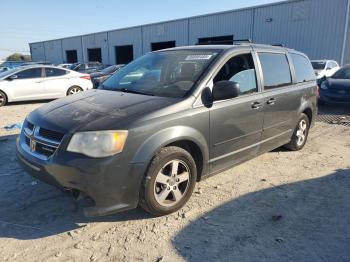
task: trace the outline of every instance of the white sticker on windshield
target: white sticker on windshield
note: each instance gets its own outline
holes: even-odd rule
[[[211,55],[188,55],[185,60],[187,61],[194,60],[208,60],[213,56]]]

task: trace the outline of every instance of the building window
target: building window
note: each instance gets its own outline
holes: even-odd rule
[[[172,48],[176,46],[176,42],[174,41],[166,41],[168,42],[163,42],[151,43],[151,50],[154,51],[170,48]]]
[[[102,57],[101,48],[93,48],[91,49],[87,49],[88,51],[88,61],[91,62],[98,62],[102,63]]]
[[[225,36],[208,37],[204,38],[198,38],[198,45],[214,45],[212,44],[220,45],[224,44],[231,45],[233,44],[234,36],[232,35],[227,35]]]
[[[76,63],[78,62],[77,55],[77,50],[66,50],[66,59],[67,63]]]
[[[115,46],[115,54],[116,64],[127,64],[133,60],[134,58],[133,49],[133,45],[125,45],[123,46]]]

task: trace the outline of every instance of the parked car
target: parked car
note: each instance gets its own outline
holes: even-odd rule
[[[0,106],[4,106],[7,102],[24,101],[30,100],[53,99],[58,98],[73,94],[90,89],[92,89],[93,86],[89,75],[80,73],[65,69],[56,67],[39,65],[31,65],[33,66],[20,67],[1,73],[0,74]]]
[[[108,67],[107,67],[100,71],[94,72],[90,74],[90,76],[94,86],[94,88],[96,88],[104,81],[117,71],[123,67],[125,65],[113,65]]]
[[[188,201],[197,182],[205,177],[213,175],[261,154],[284,145],[291,150],[301,150],[306,143],[310,127],[314,124],[317,111],[317,88],[315,75],[307,55],[286,48],[243,43],[239,45],[217,46],[196,46],[176,48],[149,53],[133,61],[106,80],[98,90],[90,90],[72,97],[60,99],[43,106],[28,115],[17,144],[17,154],[20,162],[29,173],[37,178],[62,188],[83,192],[95,200],[95,205],[84,210],[87,216],[103,215],[134,208],[139,205],[152,214],[163,215],[176,211]],[[133,82],[127,79],[133,74]]]
[[[340,68],[337,62],[333,60],[312,60],[311,62],[315,72],[317,79],[318,83],[321,84],[326,78],[330,77],[337,72]]]
[[[70,68],[69,69],[73,70],[78,72],[85,73],[89,74],[95,72],[104,68],[104,65],[98,62],[89,62],[87,63],[78,63],[72,64]]]
[[[350,64],[342,68],[338,71],[332,76],[322,83],[320,87],[320,93],[319,102],[320,104],[331,103],[350,103]]]
[[[66,68],[67,69],[71,69],[69,68],[73,65],[72,64],[66,63],[65,64],[61,64],[57,65],[57,67]]]

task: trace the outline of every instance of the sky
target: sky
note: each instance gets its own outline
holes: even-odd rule
[[[171,1],[161,0],[149,0],[145,1],[139,0],[105,0],[101,1],[95,0],[53,0],[49,1],[35,0],[11,0],[1,2],[0,15],[1,19],[0,34],[0,59],[4,59],[9,55],[15,52],[29,53],[29,48],[28,43],[96,32],[163,21],[216,12],[276,2],[281,0],[175,0]]]

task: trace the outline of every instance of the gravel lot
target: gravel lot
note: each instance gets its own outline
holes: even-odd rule
[[[0,128],[0,261],[350,261],[350,127],[319,122],[312,131],[305,149],[300,152],[290,152],[280,149],[273,151],[199,183],[188,205],[177,213],[165,217],[153,218],[140,209],[100,218],[88,219],[81,214],[84,201],[76,201],[70,196],[50,186],[35,180],[26,174],[18,165],[15,156],[15,138],[19,130],[7,131]],[[0,108],[0,127],[20,122],[28,113],[41,105],[41,103],[19,103]],[[320,111],[324,115],[330,110],[333,115],[337,113],[337,109],[326,107]],[[338,113],[349,117],[350,109]]]

